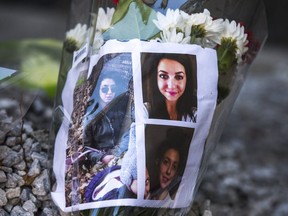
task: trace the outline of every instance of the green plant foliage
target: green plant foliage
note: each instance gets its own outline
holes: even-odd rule
[[[45,91],[49,97],[53,98],[56,93],[56,88],[61,58],[62,48],[62,42],[56,40],[46,39],[30,39],[32,40],[9,41],[0,43],[0,65],[4,67],[12,68],[19,71],[19,75],[15,76],[21,76],[21,79],[18,79],[16,85],[29,89],[40,89]]]
[[[128,0],[130,1],[125,1],[121,4],[120,4],[113,17],[112,24],[113,27],[104,33],[104,38],[107,39],[130,40],[131,39],[138,38],[143,40],[147,40],[151,38],[159,32],[159,30],[153,22],[153,19],[156,19],[156,12],[146,5],[141,1],[134,1]]]

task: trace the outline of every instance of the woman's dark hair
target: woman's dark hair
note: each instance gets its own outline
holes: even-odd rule
[[[189,142],[189,138],[187,135],[181,128],[174,127],[167,130],[165,139],[161,142],[156,153],[156,163],[159,163],[163,158],[165,154],[168,150],[172,149],[178,152],[179,156],[179,163],[178,174],[182,175],[184,171],[187,159],[187,150],[188,152],[187,146],[187,142]]]
[[[95,87],[92,93],[88,102],[88,107],[87,107],[90,111],[89,110],[89,115],[90,115],[96,112],[99,107],[100,96],[99,93],[101,84],[103,80],[108,79],[112,79],[116,83],[116,87],[115,98],[123,92],[124,90],[121,89],[121,77],[119,76],[117,71],[107,71],[103,70],[103,64],[98,63],[100,64],[99,65],[95,65],[93,69],[94,80],[93,84],[94,82]],[[96,73],[99,76],[95,76]],[[89,106],[90,108],[90,109],[88,108]]]
[[[165,98],[160,92],[158,88],[157,81],[157,75],[158,77],[157,69],[159,62],[163,59],[168,59],[176,61],[183,65],[185,69],[187,78],[186,86],[185,90],[183,94],[179,99],[177,103],[177,109],[178,115],[185,118],[190,117],[191,119],[195,119],[194,112],[197,106],[197,91],[196,68],[196,58],[194,55],[171,53],[142,53],[142,66],[144,86],[147,88],[143,90],[144,94],[144,102],[148,102],[151,106],[150,115],[151,118],[156,118],[169,119],[169,117],[165,102]]]

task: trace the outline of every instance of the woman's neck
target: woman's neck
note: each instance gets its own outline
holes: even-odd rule
[[[171,120],[178,120],[178,116],[177,109],[176,104],[177,106],[177,102],[173,102],[169,101],[166,100],[166,106],[170,121]]]
[[[99,102],[99,104],[102,111],[106,106],[108,104],[102,101]]]

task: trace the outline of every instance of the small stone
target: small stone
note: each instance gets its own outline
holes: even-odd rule
[[[26,164],[24,160],[23,160],[19,163],[14,165],[13,167],[18,170],[20,171],[24,171],[26,168]]]
[[[4,171],[0,170],[0,183],[3,183],[7,181],[7,177]]]
[[[34,196],[32,192],[29,194],[29,198],[34,204],[35,202],[35,205],[39,208],[41,205],[42,207],[42,204],[40,200],[38,200],[36,196]]]
[[[12,173],[13,171],[13,169],[9,167],[4,166],[0,166],[0,170],[4,171],[6,173]]]
[[[19,138],[17,137],[7,137],[6,142],[6,144],[8,147],[12,147],[18,144],[19,142]]]
[[[35,204],[30,200],[28,200],[23,204],[22,208],[23,206],[23,209],[31,213],[36,212],[37,212],[37,208]]]
[[[20,137],[22,132],[22,126],[20,122],[14,126],[9,132],[8,135],[11,136]]]
[[[8,200],[7,199],[5,191],[0,188],[0,207],[5,206],[6,205]]]
[[[43,152],[39,153],[37,152],[33,152],[31,156],[31,157],[33,160],[38,159],[38,162],[39,160],[41,166],[47,167],[46,165],[48,160],[48,156],[47,154]]]
[[[4,206],[5,211],[9,213],[10,213],[14,206],[12,204],[8,203]]]
[[[24,176],[28,173],[25,171],[19,170],[17,171],[18,175],[23,176]]]
[[[18,152],[11,150],[9,154],[3,159],[2,164],[5,166],[11,167],[15,165],[16,164],[20,163],[23,159],[23,154],[20,152]]]
[[[11,188],[7,189],[6,194],[7,198],[9,199],[18,198],[20,197],[20,193],[21,191],[20,187],[15,187],[17,188]]]
[[[8,216],[11,215],[4,210],[4,209],[0,208],[0,215],[3,216]]]
[[[15,206],[12,210],[10,215],[13,216],[21,216],[19,215],[24,216],[32,216],[35,214],[25,211],[25,209],[20,206]]]
[[[48,172],[48,170],[44,170],[41,174],[40,176],[39,176],[33,181],[32,186],[32,191],[34,195],[39,196],[43,196],[47,195],[50,191],[51,185],[50,178]]]
[[[9,174],[11,173],[7,174],[7,178],[6,187],[9,188],[14,188],[18,186],[19,186],[19,187],[24,185],[25,183],[24,179],[22,178],[23,177],[15,173],[13,173]]]
[[[9,199],[8,203],[12,205],[13,206],[19,205],[21,200],[19,200],[21,199],[17,197],[15,198]]]
[[[35,159],[31,165],[30,170],[29,168],[28,176],[34,177],[40,174],[41,172],[41,168],[40,163],[38,159]]]
[[[32,140],[34,139],[28,138],[24,141],[23,147],[25,151],[25,153],[28,157],[29,153],[29,152],[31,148],[34,141]]]
[[[43,202],[51,200],[51,195],[49,194],[42,196],[41,195],[37,196],[37,199],[43,203]]]
[[[42,212],[41,215],[42,216],[59,216],[59,212],[55,209],[45,207]]]
[[[1,146],[4,142],[6,138],[6,133],[4,132],[0,129],[0,144]]]
[[[31,189],[27,188],[23,188],[25,189],[22,189],[22,191],[20,195],[20,199],[25,202],[26,201],[30,199]]]
[[[14,146],[13,145],[12,150],[13,150],[17,152],[24,151],[22,149],[22,145],[19,144]]]
[[[12,149],[8,147],[5,145],[0,145],[0,161],[5,159],[10,153],[11,151],[12,153]]]
[[[31,149],[32,152],[41,152],[42,148],[41,149],[41,144],[38,142],[36,142],[32,144]]]
[[[31,135],[33,131],[33,129],[31,125],[31,124],[24,123],[23,128],[25,133],[29,135]]]

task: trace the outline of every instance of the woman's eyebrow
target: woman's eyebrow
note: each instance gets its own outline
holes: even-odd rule
[[[185,74],[185,72],[183,71],[177,71],[176,74]],[[168,72],[163,70],[159,70],[158,73],[162,72],[163,73],[168,73]]]
[[[158,73],[160,72],[164,73],[168,73],[168,72],[163,70],[159,70]]]
[[[180,71],[176,72],[176,74],[185,74],[185,72],[183,71]]]

